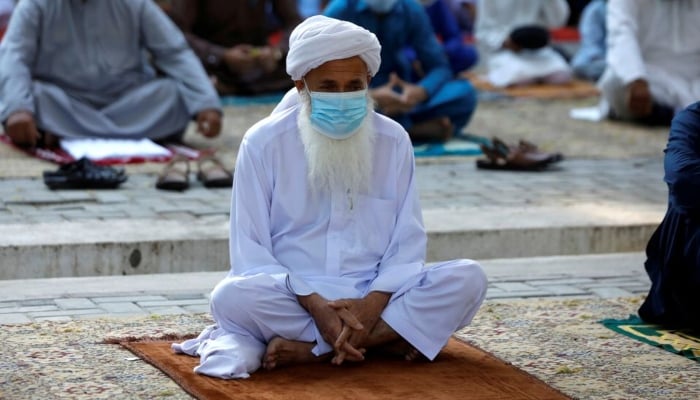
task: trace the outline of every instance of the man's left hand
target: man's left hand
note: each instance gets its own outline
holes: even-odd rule
[[[353,329],[348,326],[344,327],[334,344],[336,351],[336,356],[333,361],[336,364],[340,364],[344,361],[345,356],[341,349],[347,341],[353,348],[365,348],[368,337],[379,319],[381,314],[386,306],[391,295],[389,293],[377,292],[372,292],[364,298],[360,299],[339,299],[328,303],[331,307],[337,310],[345,309],[355,316],[362,325],[363,329]]]
[[[196,119],[197,127],[197,131],[206,137],[210,138],[218,136],[220,134],[222,123],[221,113],[215,109],[206,109],[208,110],[203,110],[198,113]]]

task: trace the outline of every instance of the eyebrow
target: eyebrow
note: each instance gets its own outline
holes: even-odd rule
[[[331,85],[331,86],[335,85],[339,85],[339,82],[335,80],[329,79],[324,79],[318,84],[323,85]],[[359,85],[364,85],[365,83],[364,79],[356,78],[346,83],[350,84]]]

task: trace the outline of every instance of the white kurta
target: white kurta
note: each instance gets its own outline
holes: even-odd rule
[[[490,83],[498,88],[541,80],[553,83],[568,81],[573,74],[565,58],[549,47],[535,50],[523,50],[518,53],[501,49],[503,43],[514,29],[526,25],[538,25],[548,29],[564,25],[569,14],[569,6],[565,0],[481,0],[478,4],[478,9],[475,26],[475,35],[483,63],[487,65],[487,76]]]
[[[568,4],[565,0],[479,0],[477,7],[477,15],[475,25],[475,37],[480,46],[484,46],[486,50],[491,51],[498,50],[514,28],[525,25],[537,24],[549,28],[561,27],[565,24],[570,12]]]
[[[362,298],[373,290],[394,293],[381,317],[399,334],[430,359],[435,357],[454,331],[469,323],[483,300],[486,289],[486,279],[479,265],[470,260],[457,260],[425,268],[426,233],[424,229],[415,185],[413,149],[407,133],[397,122],[376,113],[369,115],[377,132],[374,143],[373,172],[368,192],[352,195],[342,191],[313,195],[308,183],[304,150],[296,124],[300,105],[293,105],[271,115],[251,128],[243,138],[236,165],[232,203],[230,249],[232,264],[229,276],[215,287],[211,300],[212,313],[217,324],[199,338],[173,347],[177,350],[202,357],[197,372],[225,378],[244,377],[258,367],[267,342],[278,335],[293,341],[317,342],[313,352],[318,355],[332,351],[332,347],[324,342],[310,315],[297,303],[296,296],[317,293],[327,299]],[[207,349],[216,348],[215,357]]]
[[[106,138],[135,139],[147,137],[158,139],[183,132],[194,115],[205,109],[220,109],[220,101],[200,62],[189,47],[182,33],[153,0],[121,0],[99,1],[67,0],[22,0],[14,10],[7,33],[0,45],[0,121],[4,121],[16,111],[27,111],[33,113],[39,128],[63,138]],[[164,75],[157,75],[153,66],[157,67]]]
[[[599,84],[605,98],[620,116],[625,116],[627,112],[624,98],[625,86],[636,79],[645,79],[649,82],[652,95],[657,102],[676,109],[684,108],[700,99],[700,8],[700,0],[609,0],[608,5],[607,24],[607,61],[608,67]]]

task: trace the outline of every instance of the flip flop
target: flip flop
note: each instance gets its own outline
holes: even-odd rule
[[[187,158],[181,155],[175,155],[166,165],[160,174],[155,185],[157,189],[173,191],[183,191],[189,188],[189,175],[190,171],[189,166],[189,162]]]
[[[61,165],[57,171],[43,171],[43,182],[51,189],[113,189],[117,187],[128,179],[123,169],[119,169],[107,166],[99,166],[95,164],[88,159],[84,157],[76,161]]]
[[[205,187],[212,188],[231,188],[233,181],[233,176],[218,158],[213,155],[207,155],[197,159],[197,168],[198,166],[197,178]]]

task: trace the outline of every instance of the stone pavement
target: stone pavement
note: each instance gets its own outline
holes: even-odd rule
[[[108,317],[126,317],[138,315],[164,315],[209,312],[208,296],[215,284],[224,276],[226,272],[197,272],[191,273],[96,277],[15,280],[0,281],[0,325],[45,321],[64,321]],[[605,298],[641,295],[646,294],[649,288],[649,281],[643,271],[643,253],[619,253],[614,254],[485,260],[481,262],[489,278],[488,299],[510,299],[536,297],[563,297],[570,298],[593,297]]]

